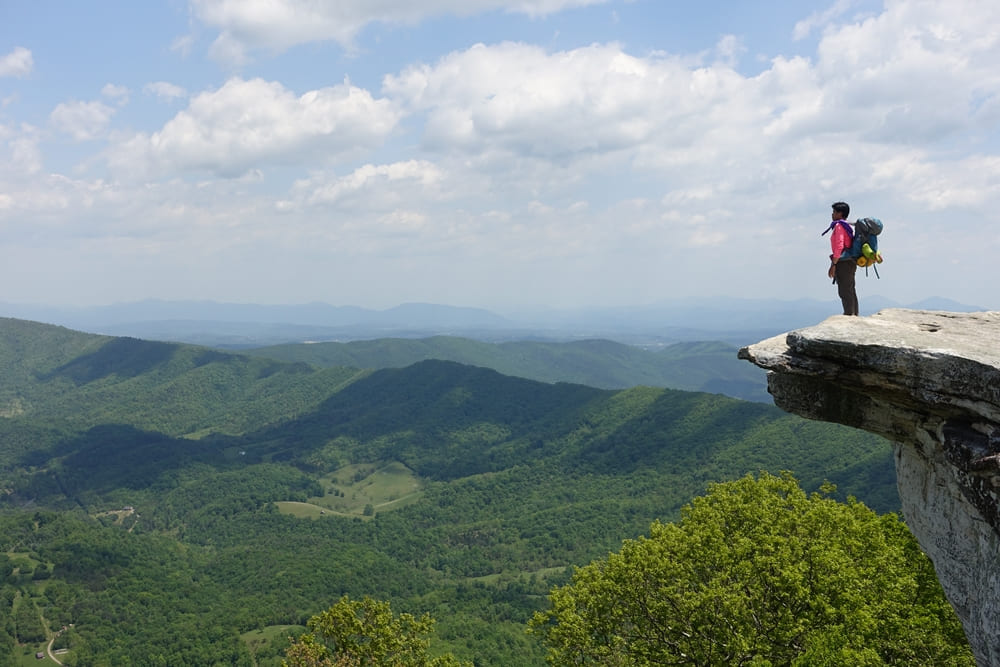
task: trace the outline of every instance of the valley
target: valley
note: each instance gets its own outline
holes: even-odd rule
[[[20,320],[0,320],[1,399],[10,408],[0,422],[0,556],[4,581],[0,607],[0,641],[30,655],[64,625],[74,625],[57,639],[65,664],[200,664],[278,665],[290,632],[343,595],[390,600],[395,608],[436,618],[436,650],[485,665],[544,664],[544,646],[525,633],[525,622],[546,604],[546,594],[573,571],[649,530],[651,522],[669,521],[710,482],[790,469],[808,490],[833,481],[839,497],[855,496],[881,512],[898,509],[890,447],[877,437],[790,416],[769,405],[715,394],[637,385],[619,389],[526,379],[455,361],[426,358],[400,367],[347,367],[230,353],[194,346],[98,336]]]

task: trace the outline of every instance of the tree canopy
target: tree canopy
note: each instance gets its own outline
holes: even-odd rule
[[[620,551],[577,570],[569,584],[552,590],[550,610],[536,613],[530,627],[547,641],[549,664],[666,665],[764,665],[819,664],[886,665],[905,664],[974,665],[960,622],[943,595],[932,566],[902,522],[893,514],[880,516],[852,498],[843,504],[817,492],[808,496],[788,472],[780,476],[764,474],[709,486],[708,493],[686,505],[678,523],[653,523],[648,537],[625,541]]]
[[[351,600],[346,594],[336,604],[307,621],[310,632],[293,641],[286,653],[285,667],[357,667],[375,665],[390,665],[396,667],[463,667],[461,663],[450,654],[434,657],[429,656],[430,636],[435,622],[427,613],[418,618],[408,613],[394,614],[388,602],[376,600],[366,596],[360,600]]]

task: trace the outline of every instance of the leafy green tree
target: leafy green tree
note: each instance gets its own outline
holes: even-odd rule
[[[679,523],[651,525],[650,536],[624,542],[621,550],[576,571],[570,583],[550,592],[551,609],[535,614],[529,629],[545,638],[550,664],[661,665],[845,665],[971,665],[975,664],[957,617],[945,599],[931,564],[901,521],[893,514],[880,516],[852,498],[843,504],[818,493],[807,495],[788,472],[779,477],[763,473],[758,480],[748,476],[735,481],[710,485],[708,493],[684,507]]]
[[[462,663],[449,654],[432,658],[428,653],[434,621],[427,613],[419,618],[407,613],[394,614],[388,602],[375,600],[366,596],[360,601],[351,600],[346,594],[335,605],[308,620],[307,627],[311,630],[294,641],[286,653],[285,667],[358,667],[372,665],[383,665],[395,667],[460,667]]]
[[[0,581],[0,667],[8,667],[16,664],[14,660],[15,634],[12,612],[12,603],[16,594],[12,587],[3,585]]]
[[[15,608],[14,621],[18,642],[25,643],[41,642],[46,639],[46,631],[42,624],[37,608],[29,598],[22,597]]]

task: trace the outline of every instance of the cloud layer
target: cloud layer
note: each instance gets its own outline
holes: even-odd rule
[[[0,57],[0,77],[26,77],[32,72],[33,66],[33,57],[31,52],[27,49],[19,46],[9,53]]]
[[[341,0],[337,2],[318,3],[310,0],[191,0],[192,11],[206,25],[219,29],[220,34],[211,47],[215,58],[232,63],[243,63],[256,51],[280,52],[297,45],[313,42],[334,41],[347,48],[353,48],[355,37],[368,25],[374,23],[399,24],[416,24],[427,18],[445,15],[465,16],[496,11],[517,12],[533,17],[549,15],[566,9],[606,3],[610,0],[424,0],[418,3],[407,0]]]
[[[232,78],[217,90],[204,92],[192,97],[187,108],[168,121],[161,130],[150,134],[138,134],[118,143],[113,149],[110,163],[123,172],[164,174],[206,171],[222,177],[240,176],[251,169],[278,164],[321,163],[355,155],[379,146],[399,122],[399,114],[387,100],[374,98],[369,92],[346,83],[295,94],[278,82]]]
[[[156,77],[131,86],[102,82],[91,99],[61,101],[33,123],[0,106],[0,237],[26,263],[41,256],[79,269],[107,254],[150,277],[124,287],[114,272],[96,272],[79,289],[120,299],[207,293],[214,298],[265,301],[311,300],[386,306],[412,299],[482,305],[644,302],[682,293],[773,297],[828,296],[822,232],[832,200],[849,199],[858,214],[876,214],[888,221],[886,287],[901,301],[935,294],[984,302],[996,281],[994,217],[1000,203],[1000,4],[975,0],[888,0],[881,12],[853,19],[842,2],[791,23],[801,44],[822,31],[804,53],[773,54],[749,71],[738,35],[720,35],[700,53],[637,52],[617,40],[555,49],[518,40],[477,42],[385,72],[377,86],[360,86],[321,71],[304,75],[222,73],[212,87]],[[373,22],[417,26],[429,17],[509,11],[537,18],[604,2],[581,0],[392,2],[343,2],[191,0],[193,20],[213,34],[211,50],[233,64],[331,40],[349,49]],[[35,77],[32,52],[20,47],[0,57],[0,77]],[[128,113],[140,102],[158,110],[152,125],[138,128]],[[79,146],[65,169],[51,166],[58,142]],[[938,241],[943,227],[962,230],[949,239],[950,255],[941,258]],[[0,274],[7,281],[26,266],[15,258]],[[54,290],[54,279],[35,282],[38,299]]]

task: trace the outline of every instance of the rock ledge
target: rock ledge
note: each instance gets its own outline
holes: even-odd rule
[[[1000,665],[1000,411],[1000,312],[960,313],[890,309],[869,317],[834,316],[815,326],[781,335],[741,349],[738,355],[768,370],[768,389],[780,408],[807,418],[840,423],[877,433],[894,443],[898,488],[905,520],[932,561],[948,597],[959,615],[980,665]]]

